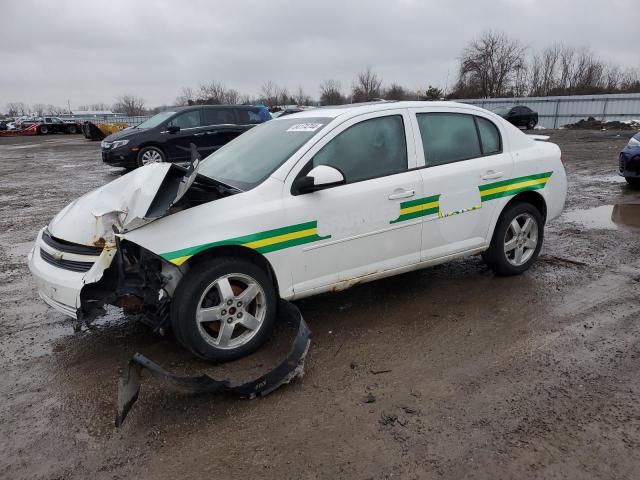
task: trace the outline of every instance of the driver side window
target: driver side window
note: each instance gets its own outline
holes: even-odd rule
[[[407,171],[408,165],[406,140],[403,120],[401,115],[392,115],[363,121],[350,127],[335,137],[316,154],[306,169],[308,171],[319,165],[327,165],[339,169],[344,175],[346,183],[351,183],[394,174]]]
[[[192,110],[187,112],[182,113],[173,118],[168,124],[168,126],[176,126],[183,130],[183,129],[201,127],[200,110]]]

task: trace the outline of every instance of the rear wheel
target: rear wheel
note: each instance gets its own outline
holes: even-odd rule
[[[165,161],[165,157],[163,151],[156,147],[146,147],[141,149],[137,157],[137,162],[138,166],[142,166],[154,163],[161,163]]]
[[[276,290],[268,275],[261,267],[241,258],[224,258],[220,257],[198,265],[190,271],[177,288],[173,298],[171,316],[172,327],[179,342],[198,357],[212,361],[226,361],[239,358],[256,350],[269,337],[276,318],[277,300]]]
[[[537,257],[543,242],[544,230],[544,220],[537,208],[528,203],[515,203],[503,211],[495,229],[489,248],[483,255],[485,262],[498,275],[515,275],[523,273],[531,266]]]
[[[41,125],[38,129],[38,131],[39,133],[44,135],[49,133],[49,130],[47,125]]]
[[[527,123],[526,128],[528,130],[529,130],[533,129],[536,125],[536,121],[532,119]]]
[[[77,131],[76,127],[73,125],[69,125],[66,130],[68,134],[75,134]]]

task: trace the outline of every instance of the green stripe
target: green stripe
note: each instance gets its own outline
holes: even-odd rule
[[[547,172],[543,173],[521,177],[495,182],[490,184],[482,185],[478,187],[480,192],[491,189],[499,187],[517,183],[529,180],[533,180],[543,178],[547,178],[551,176],[553,172]]]
[[[265,231],[253,234],[242,236],[220,241],[213,242],[165,253],[160,255],[163,259],[170,260],[185,256],[191,256],[213,247],[229,245],[240,245],[281,235],[309,229],[317,227],[317,221],[312,221],[304,223]],[[265,249],[275,247],[273,246],[260,247]],[[319,239],[328,237],[317,237]],[[261,251],[260,248],[255,250]],[[280,242],[283,244],[288,242]]]
[[[427,209],[400,215],[398,218],[390,222],[391,224],[411,219],[438,213],[439,211],[439,207],[432,207],[434,208]]]
[[[309,236],[277,243],[270,245],[256,248],[255,250],[261,253],[267,253],[291,247],[308,243],[329,238],[331,237],[330,235],[321,237],[315,234]]]
[[[424,204],[430,203],[438,200],[440,196],[440,194],[422,198],[409,201],[403,202],[400,203],[400,209],[411,207]]]
[[[535,190],[544,188],[546,184],[537,184],[539,185],[534,185],[505,191],[483,196],[481,198],[482,202],[488,201],[490,200],[507,196],[511,196],[522,192],[527,191]]]

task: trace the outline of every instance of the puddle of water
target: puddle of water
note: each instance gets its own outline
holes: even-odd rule
[[[614,205],[605,205],[589,209],[575,210],[564,213],[565,220],[572,222],[581,224],[588,228],[594,228],[614,230],[623,229],[640,229],[640,204],[618,204]]]

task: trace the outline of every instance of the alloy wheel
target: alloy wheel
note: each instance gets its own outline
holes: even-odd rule
[[[267,313],[265,292],[258,282],[247,274],[232,273],[218,278],[204,290],[197,307],[195,320],[202,338],[214,347],[221,349],[233,349],[243,346],[248,342],[258,333]]]
[[[156,150],[151,149],[146,151],[142,153],[141,159],[142,165],[146,165],[154,163],[160,163],[163,161],[161,153]]]
[[[518,215],[513,219],[509,225],[505,234],[504,245],[504,251],[507,261],[513,265],[518,267],[523,265],[529,261],[533,255],[538,245],[538,225],[536,219],[530,214],[525,212]]]

